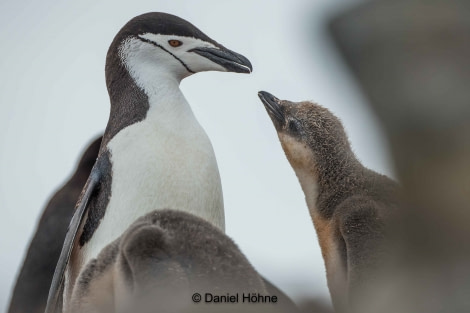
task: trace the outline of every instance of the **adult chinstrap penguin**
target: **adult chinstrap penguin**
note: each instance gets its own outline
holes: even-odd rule
[[[23,264],[18,276],[12,295],[8,313],[43,313],[46,306],[49,287],[50,287],[56,265],[60,255],[67,229],[73,214],[73,208],[76,203],[89,175],[97,157],[101,141],[101,136],[90,144],[79,161],[75,171],[68,181],[51,197],[39,220],[36,231],[27,250]]]
[[[196,119],[188,103],[179,88],[180,80],[192,74],[203,71],[227,71],[243,73],[250,73],[252,69],[250,62],[243,56],[227,49],[210,38],[190,23],[178,17],[163,13],[147,13],[132,19],[117,34],[108,51],[106,62],[106,82],[111,103],[111,111],[98,158],[83,191],[70,226],[50,291],[47,312],[54,312],[64,303],[66,308],[74,287],[75,281],[85,264],[97,255],[104,247],[122,234],[132,222],[155,208],[168,207],[194,214],[224,230],[224,217],[222,191],[217,164],[210,140]]]
[[[283,149],[301,184],[319,241],[326,268],[328,285],[335,309],[339,312],[353,312],[358,305],[355,301],[365,287],[370,288],[374,280],[374,273],[383,263],[387,248],[382,245],[385,234],[387,222],[400,204],[398,193],[399,189],[397,184],[387,177],[366,168],[361,164],[352,151],[347,136],[341,123],[329,110],[317,104],[306,101],[297,103],[279,99],[266,92],[259,92],[259,96],[265,107],[275,127]]]

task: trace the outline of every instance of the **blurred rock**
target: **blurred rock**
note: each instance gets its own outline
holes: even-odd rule
[[[399,219],[393,226],[389,245],[393,250],[388,265],[380,274],[381,284],[365,292],[362,312],[406,312],[470,312],[470,245],[466,242],[470,236],[470,91],[468,85],[470,78],[470,2],[453,0],[439,1],[396,0],[369,1],[333,19],[330,26],[335,40],[347,63],[359,81],[373,109],[380,119],[387,135],[398,177],[404,188],[406,203]]]

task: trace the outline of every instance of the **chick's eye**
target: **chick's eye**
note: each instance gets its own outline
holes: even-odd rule
[[[177,40],[170,40],[167,42],[171,45],[170,46],[174,47],[178,47],[182,45],[183,43],[181,41]]]
[[[292,120],[288,122],[288,128],[290,132],[294,133],[298,133],[299,131],[299,126],[297,121]]]

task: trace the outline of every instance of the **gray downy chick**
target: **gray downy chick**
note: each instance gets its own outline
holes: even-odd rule
[[[91,260],[87,265],[77,281],[77,286],[72,296],[70,313],[83,312],[133,312],[137,313],[168,312],[296,312],[295,306],[286,309],[285,303],[242,303],[242,294],[279,295],[278,291],[273,291],[253,267],[232,240],[216,227],[201,218],[181,211],[167,210],[156,210],[135,221],[123,235],[103,249],[96,259]],[[214,295],[238,295],[238,303],[205,303],[207,293]],[[203,297],[199,303],[194,303],[192,296],[197,292]]]

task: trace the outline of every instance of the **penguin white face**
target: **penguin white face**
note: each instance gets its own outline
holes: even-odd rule
[[[246,58],[239,54],[229,50],[221,46],[198,38],[174,35],[166,35],[160,34],[146,33],[138,36],[139,39],[159,49],[154,52],[162,55],[174,62],[167,61],[174,64],[174,66],[180,70],[184,76],[203,71],[229,71],[245,73],[250,73],[252,69],[250,62]]]
[[[243,56],[213,43],[192,37],[147,33],[136,36],[132,36],[124,40],[119,49],[119,56],[123,64],[134,79],[141,88],[147,91],[153,90],[161,79],[167,80],[168,79],[177,81],[178,83],[184,78],[192,74],[203,71],[218,71],[246,73],[250,73],[252,69],[250,62]]]
[[[128,22],[116,36],[108,52],[107,64],[113,64],[109,68],[116,67],[116,61],[124,66],[138,84],[144,89],[155,83],[155,80],[170,79],[178,82],[189,75],[203,71],[222,71],[242,73],[249,73],[253,70],[251,64],[247,58],[222,46],[210,38],[190,23],[178,17],[163,13],[148,13],[137,17]],[[109,72],[111,81],[117,78],[110,75],[120,75],[119,72]]]

